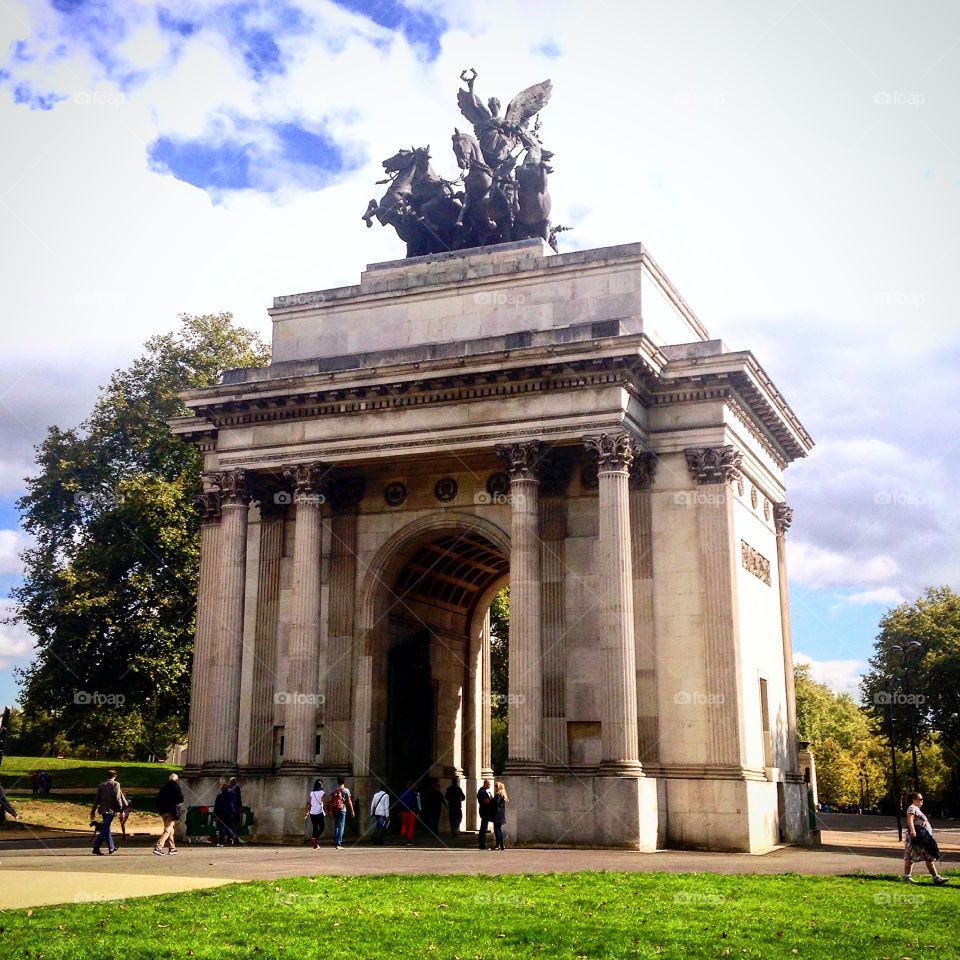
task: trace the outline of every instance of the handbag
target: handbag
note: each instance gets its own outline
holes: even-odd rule
[[[915,836],[911,841],[911,846],[916,846],[928,856],[935,860],[941,860],[941,854],[936,840],[926,827],[918,823],[915,828]]]
[[[173,821],[179,821],[183,814],[183,804],[174,804],[172,811]]]

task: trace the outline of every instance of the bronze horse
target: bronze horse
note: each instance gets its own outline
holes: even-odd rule
[[[402,149],[382,162],[383,167],[388,176],[389,187],[379,203],[372,198],[362,216],[368,227],[372,227],[372,220],[375,216],[381,224],[394,226],[398,235],[407,243],[407,256],[418,256],[452,249],[461,207],[449,183],[441,179],[431,168],[429,147]]]

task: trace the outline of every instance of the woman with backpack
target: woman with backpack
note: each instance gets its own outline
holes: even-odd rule
[[[334,840],[335,850],[343,849],[343,840],[347,811],[352,819],[355,815],[350,790],[345,785],[345,778],[341,776],[337,778],[337,786],[329,796],[329,808],[333,817],[334,825]]]
[[[312,826],[312,832],[311,843],[313,848],[317,849],[319,845],[318,841],[325,829],[325,812],[324,801],[325,793],[322,779],[317,778],[313,785],[313,789],[309,792],[305,808],[305,817],[309,816]]]
[[[506,821],[506,804],[510,802],[503,781],[496,781],[493,800],[493,824],[495,840],[495,850],[504,851],[503,827]]]
[[[168,780],[160,789],[156,798],[156,807],[163,819],[163,831],[154,848],[154,854],[160,856],[165,855],[164,845],[168,845],[170,855],[175,855],[177,851],[175,843],[175,825],[182,815],[184,799],[177,774],[170,774]]]

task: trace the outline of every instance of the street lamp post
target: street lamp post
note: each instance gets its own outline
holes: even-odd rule
[[[910,696],[910,678],[908,658],[911,650],[922,650],[922,645],[919,641],[911,640],[905,646],[893,645],[890,649],[898,654],[900,659],[904,678],[904,692],[908,709],[907,713],[910,736],[913,782],[913,790],[922,790],[920,783],[918,768],[916,736],[916,716],[911,708],[915,708]]]

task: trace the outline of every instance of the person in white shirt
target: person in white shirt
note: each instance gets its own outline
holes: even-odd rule
[[[311,843],[313,848],[317,849],[319,845],[319,839],[325,830],[325,816],[324,799],[325,793],[322,779],[318,778],[314,781],[313,789],[309,792],[305,809],[305,816],[309,815],[312,826],[312,832]]]
[[[372,797],[370,812],[371,817],[375,819],[375,826],[374,843],[378,845],[384,845],[389,825],[390,807],[390,795],[385,789],[381,789]]]

